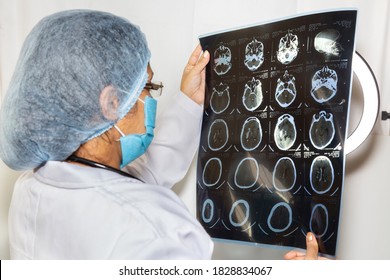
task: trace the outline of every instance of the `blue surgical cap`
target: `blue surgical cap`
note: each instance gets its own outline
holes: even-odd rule
[[[33,169],[51,160],[58,161],[64,160],[78,149],[80,145],[110,129],[114,124],[128,113],[141,93],[147,80],[147,70],[150,54],[145,37],[139,28],[125,19],[108,13],[86,10],[71,10],[57,13],[42,19],[32,30],[25,40],[8,90],[2,104],[0,115],[0,158],[11,168],[17,170]],[[100,96],[104,88],[109,88],[109,98]]]

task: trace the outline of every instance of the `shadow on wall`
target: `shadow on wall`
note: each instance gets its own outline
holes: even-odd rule
[[[11,199],[14,184],[16,180],[21,173],[14,171],[10,169],[0,160],[0,183],[1,181],[0,188],[0,259],[9,259],[8,229],[8,211]]]

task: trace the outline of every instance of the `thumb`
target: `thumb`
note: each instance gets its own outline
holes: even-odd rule
[[[210,59],[210,55],[208,51],[206,49],[203,54],[195,66],[196,72],[200,73],[205,67],[208,63]]]
[[[318,259],[318,244],[316,239],[313,233],[309,232],[308,233],[306,237],[306,245],[307,249],[306,254],[306,259],[309,260],[314,260]]]

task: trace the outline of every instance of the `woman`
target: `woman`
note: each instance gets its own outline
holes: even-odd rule
[[[17,170],[28,170],[16,182],[9,213],[9,229],[11,258],[22,259],[211,259],[213,245],[208,235],[179,199],[169,188],[184,176],[198,146],[204,96],[205,68],[210,56],[198,46],[191,56],[182,76],[181,92],[155,125],[156,101],[151,95],[152,91],[160,90],[163,85],[153,84],[153,72],[149,63],[150,55],[145,37],[138,28],[126,20],[108,13],[85,10],[72,10],[54,14],[41,20],[26,38],[7,94],[2,104],[0,126],[0,157],[10,167]]]

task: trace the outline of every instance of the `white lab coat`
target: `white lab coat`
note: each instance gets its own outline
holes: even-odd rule
[[[16,183],[9,212],[9,228],[11,259],[207,259],[211,258],[213,245],[209,236],[173,191],[169,188],[184,176],[190,164],[199,143],[199,133],[202,114],[201,107],[180,93],[175,103],[170,106],[159,119],[155,132],[156,136],[146,154],[128,167],[128,171],[146,183],[103,169],[52,161],[34,172],[30,171],[23,174]]]

